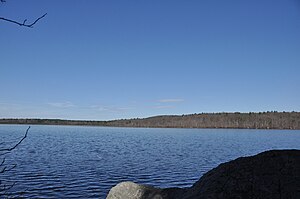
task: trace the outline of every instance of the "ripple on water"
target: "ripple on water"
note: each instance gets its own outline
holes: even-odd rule
[[[241,156],[252,155],[265,150],[280,148],[300,148],[300,131],[286,131],[236,130],[196,129],[150,129],[116,128],[51,126],[32,126],[28,135],[20,147],[7,157],[7,163],[18,165],[15,169],[1,176],[8,183],[17,183],[11,190],[11,196],[25,198],[105,198],[110,188],[121,181],[129,181],[162,187],[190,187],[206,172],[221,163]],[[0,125],[0,138],[9,141],[22,136],[26,126],[18,125]]]

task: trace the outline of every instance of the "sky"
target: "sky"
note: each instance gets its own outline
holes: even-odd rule
[[[8,0],[0,5],[0,16],[20,21],[25,20],[32,21],[45,13],[49,13],[32,28],[22,27],[0,20],[0,118],[50,118],[96,120],[107,120],[125,118],[140,118],[158,115],[175,115],[211,112],[300,111],[300,0],[253,0],[249,1],[231,0],[127,0],[88,0],[42,1],[38,0],[16,1]]]

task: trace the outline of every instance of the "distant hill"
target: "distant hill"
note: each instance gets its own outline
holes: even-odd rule
[[[146,118],[126,119],[106,121],[95,121],[73,120],[47,119],[0,119],[0,124],[29,124],[52,125],[74,125],[97,126],[124,127],[138,127],[161,128],[237,128],[260,129],[300,129],[300,112],[275,112],[271,112],[247,113],[207,113],[183,115],[170,115],[158,116]]]

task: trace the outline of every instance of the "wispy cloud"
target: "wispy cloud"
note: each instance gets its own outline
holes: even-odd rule
[[[21,104],[11,103],[0,102],[0,106],[18,106]]]
[[[21,108],[20,104],[10,103],[6,103],[0,102],[0,111],[11,111],[16,110]]]
[[[53,107],[60,108],[69,108],[74,107],[76,106],[72,103],[67,101],[68,102],[54,102],[46,103],[49,105]]]
[[[133,109],[132,107],[124,107],[108,106],[102,106],[94,105],[89,107],[98,111],[105,112],[124,112],[128,110]]]
[[[164,103],[171,103],[182,102],[185,100],[183,99],[161,99],[156,101],[159,101],[157,102]]]
[[[174,106],[155,106],[151,108],[158,109],[167,109],[174,108]]]

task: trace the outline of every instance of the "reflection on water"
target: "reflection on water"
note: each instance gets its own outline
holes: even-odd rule
[[[83,127],[59,126],[32,126],[27,137],[17,150],[7,156],[7,163],[17,164],[17,168],[0,176],[5,180],[17,183],[10,192],[15,196],[29,198],[104,198],[111,187],[121,181],[129,181],[163,187],[171,187],[175,186],[184,187],[191,186],[203,174],[220,163],[242,156],[252,155],[270,149],[296,148],[300,150],[300,131],[278,130],[259,130],[205,129],[160,129],[126,128]],[[0,140],[13,141],[23,136],[27,126],[17,125],[0,125]]]

